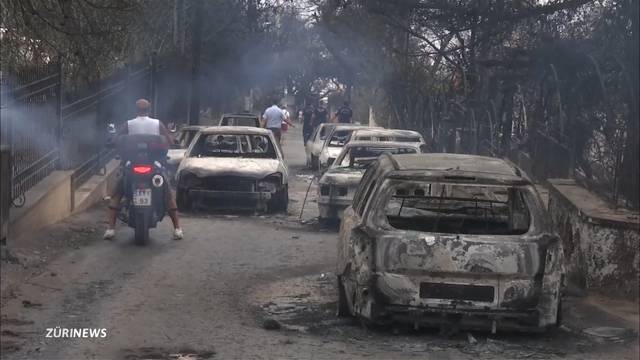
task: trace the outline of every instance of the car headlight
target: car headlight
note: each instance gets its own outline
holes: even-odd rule
[[[272,193],[276,192],[282,183],[282,173],[274,173],[264,178],[258,182],[258,186],[261,191],[267,191]]]

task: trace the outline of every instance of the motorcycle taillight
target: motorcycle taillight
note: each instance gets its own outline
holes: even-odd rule
[[[152,169],[152,166],[148,165],[135,165],[137,166],[133,166],[133,171],[134,173],[142,175],[151,173]]]

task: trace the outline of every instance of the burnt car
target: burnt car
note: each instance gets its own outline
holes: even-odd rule
[[[322,150],[324,146],[326,140],[330,133],[336,125],[332,123],[323,123],[318,125],[305,145],[306,160],[306,164],[308,168],[313,169],[319,169],[319,158]]]
[[[559,323],[561,286],[564,270],[562,245],[554,233],[540,197],[532,183],[517,167],[501,159],[468,155],[446,154],[391,155],[383,153],[365,174],[351,206],[345,210],[339,235],[337,268],[339,293],[338,314],[356,316],[374,323],[407,322],[417,327],[452,326],[470,329],[495,331],[499,329],[530,331],[545,330]]]
[[[194,205],[231,209],[239,209],[275,212],[288,210],[288,170],[279,147],[270,131],[262,128],[224,126],[226,127],[209,127],[200,131],[190,146],[178,170],[177,179],[177,196],[178,206],[183,209],[189,209]]]
[[[419,132],[411,130],[397,129],[369,128],[367,129],[360,129],[352,133],[348,141],[368,141],[391,142],[400,142],[413,144],[421,148],[421,152],[425,153],[428,152],[428,147],[423,137]]]
[[[233,113],[222,115],[219,126],[242,126],[257,127],[261,127],[260,122],[259,116],[251,113]]]
[[[344,146],[349,140],[350,135],[356,130],[369,128],[372,129],[365,125],[351,124],[346,124],[342,125],[338,124],[331,129],[322,146],[318,159],[318,169],[321,170],[325,169],[330,166],[335,160]]]
[[[172,171],[172,174],[175,174],[175,171],[178,167],[183,157],[186,150],[197,133],[197,132],[206,127],[204,126],[183,126],[178,132],[175,138],[176,144],[168,151],[167,156],[167,164]]]
[[[323,224],[335,220],[340,219],[345,208],[351,204],[355,192],[365,171],[382,153],[401,154],[415,154],[420,152],[419,147],[410,144],[389,142],[361,142],[355,141],[346,144],[331,167],[323,174],[319,181],[318,194],[319,219]]]

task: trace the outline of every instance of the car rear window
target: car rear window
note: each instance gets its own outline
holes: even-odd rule
[[[200,136],[198,143],[193,147],[190,157],[231,157],[254,158],[269,158],[273,159],[277,158],[275,149],[269,137],[265,135],[245,134],[209,134]]]
[[[495,235],[517,235],[527,233],[531,224],[530,210],[525,196],[524,189],[518,187],[490,186],[471,184],[450,183],[400,182],[393,186],[391,190],[391,199],[386,204],[386,214],[389,224],[396,229],[429,232],[460,234]]]

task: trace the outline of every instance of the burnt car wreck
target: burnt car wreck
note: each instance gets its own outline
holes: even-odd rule
[[[288,171],[283,159],[281,151],[269,130],[251,127],[223,126],[225,127],[211,127],[201,130],[191,144],[178,170],[177,179],[177,201],[180,208],[188,210],[195,206],[214,208],[250,210],[275,212],[288,210]]]
[[[355,316],[373,323],[406,322],[418,327],[454,326],[461,328],[496,331],[503,330],[540,331],[559,324],[560,292],[563,275],[563,253],[559,238],[553,234],[542,202],[532,183],[513,165],[499,159],[467,155],[445,154],[395,155],[383,154],[365,173],[351,206],[345,210],[338,243],[338,314]]]
[[[366,168],[375,161],[380,154],[387,152],[394,154],[420,153],[420,148],[414,145],[404,143],[361,141],[353,141],[345,145],[334,163],[322,176],[319,181],[318,196],[319,220],[324,223],[341,219],[344,209],[350,205]]]

